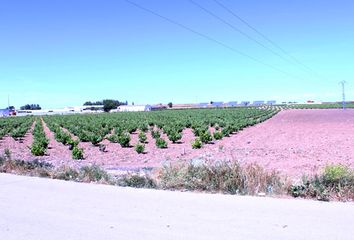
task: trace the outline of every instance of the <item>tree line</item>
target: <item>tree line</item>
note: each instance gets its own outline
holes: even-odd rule
[[[97,105],[103,106],[104,111],[107,112],[108,112],[113,109],[117,109],[119,106],[124,105],[128,105],[128,102],[122,102],[118,100],[109,99],[105,99],[101,101],[96,101],[90,102],[92,101],[87,101],[82,105],[87,106],[99,106]]]

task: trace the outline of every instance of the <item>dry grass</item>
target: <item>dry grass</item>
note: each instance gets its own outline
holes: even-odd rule
[[[255,164],[245,165],[241,166],[238,162],[209,164],[204,163],[200,164],[182,164],[168,165],[161,169],[157,175],[133,173],[117,176],[112,176],[98,166],[85,166],[79,169],[75,169],[67,166],[63,166],[56,168],[52,165],[48,163],[37,161],[12,160],[8,155],[0,156],[0,172],[31,176],[36,176],[69,181],[86,182],[91,182],[129,187],[144,188],[156,188],[174,190],[186,190],[195,191],[218,192],[229,194],[254,195],[260,194],[273,195],[281,195],[286,193],[296,197],[309,198],[324,201],[334,200],[345,201],[354,201],[354,170],[346,166],[340,165],[331,165],[326,167],[320,174],[313,177],[304,177],[300,183],[295,185],[290,185],[286,179],[281,177],[277,172],[267,172],[261,167]]]
[[[259,165],[254,164],[243,166],[236,162],[229,163],[193,165],[192,163],[188,164],[172,165],[166,166],[162,169],[159,176],[160,184],[163,189],[183,189],[195,191],[196,190],[202,191],[219,192],[231,194],[245,194],[254,195],[260,193],[272,194],[275,193],[280,193],[284,191],[282,180],[277,172],[266,172]]]

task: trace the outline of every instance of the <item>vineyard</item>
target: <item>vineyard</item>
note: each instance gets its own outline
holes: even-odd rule
[[[322,104],[301,104],[291,105],[287,106],[287,108],[298,109],[339,109],[343,108],[343,107],[342,103],[331,103],[327,104],[326,103]],[[354,103],[351,102],[346,104],[346,108],[354,108]]]
[[[71,152],[71,159],[77,160],[88,159],[95,159],[94,154],[104,159],[105,155],[118,156],[120,151],[128,152],[134,156],[146,154],[155,154],[158,149],[167,151],[171,148],[176,149],[181,148],[189,150],[202,149],[205,145],[212,144],[240,131],[245,128],[263,122],[278,113],[279,109],[263,107],[263,108],[206,109],[165,111],[130,113],[116,113],[108,114],[51,116],[37,117],[23,117],[0,119],[0,147],[4,148],[1,143],[6,138],[13,138],[15,146],[27,144],[26,149],[22,146],[21,151],[30,152],[32,157],[46,157],[50,159],[53,144]],[[186,134],[190,140],[186,141]],[[27,139],[26,143],[22,142]]]

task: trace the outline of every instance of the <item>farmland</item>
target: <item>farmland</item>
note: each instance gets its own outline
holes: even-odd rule
[[[239,108],[235,109],[209,109],[166,111],[131,113],[57,116],[9,118],[1,120],[1,149],[8,148],[17,158],[28,159],[38,158],[50,161],[56,160],[61,162],[70,160],[105,161],[109,158],[119,162],[122,153],[124,153],[123,161],[128,154],[129,161],[135,158],[139,159],[143,155],[157,154],[163,156],[171,150],[177,150],[184,151],[193,149],[197,150],[231,135],[245,128],[267,120],[277,113],[280,109],[272,108]],[[162,155],[158,153],[162,150]]]
[[[242,163],[250,163],[255,162],[268,169],[274,169],[286,174],[300,177],[304,173],[316,172],[328,163],[340,163],[353,166],[354,151],[352,151],[354,122],[354,111],[349,109],[345,111],[335,109],[321,110],[281,110],[277,108],[263,107],[255,108],[206,109],[160,111],[152,112],[79,115],[9,118],[0,120],[1,130],[0,151],[10,150],[13,158],[29,160],[37,159],[49,162],[57,166],[61,165],[80,166],[88,164],[97,164],[109,170],[132,169],[147,167],[159,167],[167,163],[193,161],[197,163],[207,161],[223,161],[227,162],[236,160]]]

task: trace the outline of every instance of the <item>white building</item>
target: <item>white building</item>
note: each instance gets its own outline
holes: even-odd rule
[[[149,105],[122,105],[118,107],[116,111],[119,112],[142,112],[146,111],[145,112],[153,110],[151,109],[153,108]]]

